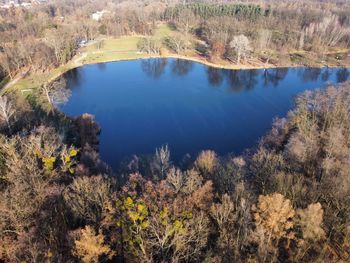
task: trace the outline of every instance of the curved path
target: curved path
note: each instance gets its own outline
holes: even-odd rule
[[[19,80],[23,78],[29,73],[30,69],[27,69],[22,72],[16,75],[16,77],[6,84],[5,85],[0,91],[0,95],[4,94],[9,88],[16,84]]]

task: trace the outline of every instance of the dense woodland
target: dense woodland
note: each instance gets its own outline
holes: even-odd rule
[[[294,109],[284,118],[275,120],[271,129],[254,149],[249,149],[241,156],[219,156],[213,151],[204,149],[193,162],[185,162],[175,166],[171,159],[171,150],[165,145],[155,151],[154,155],[135,157],[125,162],[118,171],[113,171],[99,158],[98,145],[99,126],[88,113],[72,120],[52,108],[46,108],[42,100],[54,105],[63,102],[69,94],[60,80],[40,88],[42,97],[23,96],[13,93],[0,96],[0,262],[267,262],[350,262],[350,83],[306,93],[296,98]],[[178,54],[192,48],[211,59],[225,59],[239,64],[253,56],[272,61],[277,53],[295,49],[320,53],[337,49],[350,48],[350,5],[345,1],[301,1],[290,3],[271,1],[243,4],[228,1],[224,4],[161,2],[79,1],[59,0],[30,9],[0,10],[0,64],[3,78],[12,78],[22,70],[32,72],[49,70],[67,62],[78,52],[79,40],[92,40],[101,35],[116,37],[135,33],[145,36],[139,48],[153,52],[161,52],[161,48],[151,34],[158,22],[166,22],[173,26],[179,34],[164,40],[164,44]],[[103,8],[114,11],[99,22],[91,20],[90,14]],[[201,42],[191,43],[191,36],[197,36]]]
[[[270,132],[263,138],[258,146],[241,156],[219,156],[209,150],[202,151],[193,163],[184,163],[178,166],[172,163],[170,150],[166,145],[156,150],[154,156],[141,156],[130,159],[120,170],[113,172],[100,160],[97,151],[99,128],[91,115],[86,114],[76,119],[70,119],[57,112],[46,113],[43,109],[20,97],[3,96],[0,100],[0,116],[2,131],[0,149],[0,261],[5,262],[230,262],[321,262],[348,262],[350,241],[350,210],[349,206],[350,186],[349,162],[350,154],[350,84],[302,94],[297,98],[295,107],[286,118],[276,120]]]

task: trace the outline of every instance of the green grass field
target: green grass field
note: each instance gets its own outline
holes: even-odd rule
[[[102,43],[101,47],[99,49],[97,44],[93,44],[88,46],[81,49],[82,52],[86,52],[107,51],[124,51],[137,50],[137,43],[140,41],[141,37],[139,36],[125,36],[127,37],[123,37],[116,39],[107,39],[99,40],[103,42]]]
[[[81,49],[81,52],[87,53],[86,57],[82,60],[82,64],[86,64],[106,62],[113,61],[134,59],[143,58],[147,56],[147,55],[136,52],[138,49],[137,44],[142,38],[142,36],[126,36],[116,39],[103,39],[102,45],[93,44],[88,46]],[[154,36],[160,40],[165,37],[171,35],[174,31],[166,24],[160,24],[155,32]]]
[[[174,31],[169,25],[165,24],[161,24],[161,26],[160,24],[154,34],[154,36],[160,39],[167,36],[170,36]]]
[[[111,51],[131,51],[138,50],[137,46],[138,42],[142,39],[142,36],[123,36],[125,37],[117,38],[118,39],[109,38],[101,40],[102,44],[100,48],[99,49],[97,44],[92,44],[88,46],[81,49],[82,52],[95,52],[100,51],[98,52]],[[156,30],[154,34],[154,37],[161,39],[172,34],[173,30],[166,24],[160,24]]]
[[[125,60],[129,60],[134,59],[143,58],[147,56],[146,54],[140,54],[133,52],[117,53],[109,52],[105,52],[107,53],[89,54],[88,54],[86,58],[82,61],[83,64],[87,64],[98,63],[114,61]]]

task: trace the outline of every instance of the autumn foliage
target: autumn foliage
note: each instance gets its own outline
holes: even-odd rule
[[[350,84],[344,84],[339,86],[302,94],[296,100],[296,106],[285,119],[276,120],[271,130],[261,141],[258,147],[243,156],[218,156],[215,152],[208,150],[201,152],[193,163],[184,167],[175,166],[171,161],[169,148],[164,146],[156,150],[154,156],[147,158],[136,158],[122,170],[122,174],[113,174],[99,158],[97,152],[89,144],[95,142],[98,129],[91,116],[59,123],[71,128],[76,140],[70,141],[59,135],[56,125],[49,127],[33,125],[32,129],[10,133],[5,124],[0,140],[0,262],[235,262],[349,262],[350,232],[350,209],[349,204],[350,186]]]

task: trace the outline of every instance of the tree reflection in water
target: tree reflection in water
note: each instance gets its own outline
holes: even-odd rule
[[[79,68],[75,68],[71,70],[70,70],[63,75],[64,78],[67,82],[67,87],[73,87],[77,89],[80,88],[81,84],[82,75],[81,77],[82,71],[79,70]]]
[[[240,92],[246,90],[252,90],[257,86],[259,82],[258,80],[261,78],[264,86],[267,87],[271,86],[278,87],[281,81],[285,79],[289,72],[289,68],[272,68],[260,70],[255,69],[247,70],[234,70],[222,69],[210,67],[206,67],[206,72],[208,84],[211,86],[216,87],[220,86],[225,82],[227,83],[230,91],[235,92]],[[317,81],[321,76],[321,80],[325,82],[328,81],[334,72],[333,69],[325,68],[326,69],[316,68],[306,68],[295,68],[297,77],[298,75],[303,82],[308,82]],[[153,78],[158,79],[163,73],[168,64],[166,59],[152,59],[143,61],[142,62],[142,69],[147,75]],[[169,66],[172,74],[176,76],[185,76],[189,74],[196,64],[188,60],[174,59]],[[338,83],[346,81],[350,76],[349,69],[343,68],[341,69],[337,69],[336,76],[336,80]]]
[[[336,75],[337,77],[337,81],[338,83],[342,82],[346,82],[344,81],[348,80],[350,74],[348,69],[344,68],[340,69],[339,68]]]
[[[267,69],[263,70],[263,74],[262,76],[264,80],[264,84],[265,88],[267,86],[273,85],[271,86],[277,87],[282,80],[287,76],[289,69],[287,68],[270,68],[272,69]]]
[[[330,77],[333,73],[333,71],[331,69],[327,68],[322,72],[321,77],[322,81],[326,82],[327,81],[328,81]]]
[[[174,75],[180,76],[184,76],[186,75],[192,70],[193,66],[193,62],[188,60],[176,59],[171,64],[171,70]]]
[[[306,68],[299,68],[297,73],[301,78],[302,80],[306,82],[309,81],[314,81],[318,80],[319,77],[321,73],[321,68],[310,68],[304,67]]]
[[[228,90],[232,92],[241,92],[247,90],[252,90],[258,86],[261,78],[263,87],[270,87],[268,86],[278,87],[283,80],[285,79],[289,72],[290,68],[278,68],[243,70],[232,70],[216,68],[205,66],[205,71],[207,78],[207,83],[213,87],[221,87],[224,83],[228,85]],[[194,70],[196,63],[188,60],[176,59],[170,59],[171,64],[167,58],[141,59],[141,67],[143,72],[149,77],[154,79],[158,79],[163,75],[169,65],[170,73],[175,76],[183,77],[189,74]],[[346,68],[311,68],[304,67],[300,68],[292,68],[291,70],[296,73],[295,75],[299,77],[302,82],[311,82],[321,80],[325,82],[331,81],[332,76],[336,76],[334,80],[337,83],[346,82],[350,77],[350,71]],[[72,69],[63,76],[69,81],[68,86],[73,87],[80,87],[81,79],[84,77],[79,69]],[[107,63],[96,64],[100,71],[104,71],[107,66]]]
[[[253,69],[251,70],[225,70],[223,71],[225,76],[226,76],[227,82],[229,86],[229,90],[233,92],[240,92],[244,90],[250,90],[254,89],[258,82],[257,79],[259,73],[258,70]]]
[[[143,72],[148,76],[152,78],[157,79],[163,74],[167,65],[167,59],[165,58],[157,58],[153,59],[148,59],[142,60],[141,65]]]
[[[224,78],[222,73],[222,69],[215,68],[211,67],[207,67],[206,72],[207,72],[208,82],[211,86],[220,86],[222,83]]]

